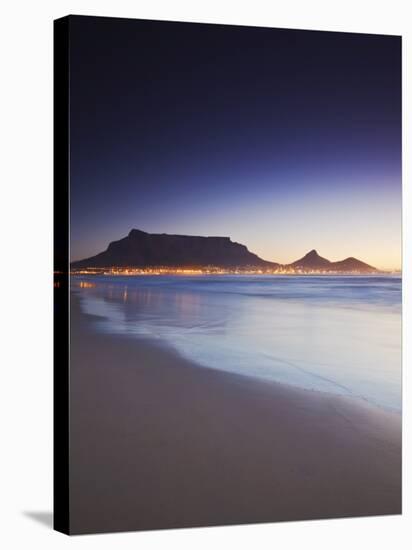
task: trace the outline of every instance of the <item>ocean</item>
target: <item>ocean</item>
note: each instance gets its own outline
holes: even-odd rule
[[[363,399],[377,406],[401,412],[401,280],[399,276],[284,276],[203,275],[195,276],[71,276],[71,288],[80,298],[82,311],[95,316],[94,327],[96,331],[125,335],[131,338],[149,337],[175,349],[183,356],[202,366],[316,391],[323,391]]]

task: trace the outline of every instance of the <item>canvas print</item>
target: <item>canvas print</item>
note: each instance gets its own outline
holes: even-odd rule
[[[73,16],[55,22],[55,308],[56,312],[55,345],[55,528],[73,534],[401,514],[401,37],[393,36]]]

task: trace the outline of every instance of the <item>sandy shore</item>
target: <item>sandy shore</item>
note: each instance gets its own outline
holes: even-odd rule
[[[72,299],[71,320],[71,452],[71,489],[70,520],[72,533],[150,529],[390,514],[401,513],[401,417],[357,401],[322,393],[301,390],[199,367],[188,362],[172,351],[149,341],[97,334],[93,330],[93,319],[81,313],[78,302]]]

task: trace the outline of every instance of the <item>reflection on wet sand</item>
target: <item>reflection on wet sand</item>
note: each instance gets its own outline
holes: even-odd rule
[[[109,333],[152,337],[174,348],[187,358],[204,366],[301,387],[352,396],[398,411],[401,406],[400,279],[387,277],[343,278],[339,277],[305,278],[212,277],[208,278],[158,277],[118,277],[94,276],[89,279],[73,280],[73,289],[77,286],[84,311],[96,316],[97,330]]]

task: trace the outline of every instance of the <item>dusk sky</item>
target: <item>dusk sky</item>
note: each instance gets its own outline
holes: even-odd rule
[[[78,17],[71,20],[70,82],[71,140],[71,260],[84,258],[105,250],[109,242],[126,236],[132,227],[155,233],[229,236],[266,260],[289,263],[314,248],[323,256],[335,261],[352,255],[379,268],[400,268],[401,258],[401,45],[398,37],[111,19]]]

